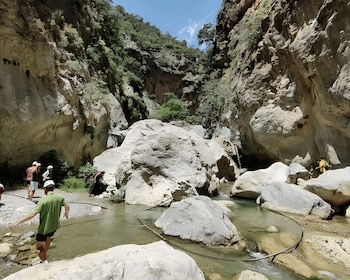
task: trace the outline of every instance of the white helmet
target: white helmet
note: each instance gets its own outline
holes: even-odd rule
[[[53,169],[53,167],[54,166],[51,165],[47,166],[47,169]]]
[[[43,188],[52,187],[50,186],[55,186],[55,184],[53,180],[49,180],[45,181],[45,182],[43,186]]]

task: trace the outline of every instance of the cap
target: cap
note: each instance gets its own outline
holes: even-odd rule
[[[37,161],[33,161],[32,166],[36,166],[37,165]]]
[[[51,165],[47,166],[47,169],[53,169],[53,167],[54,166]]]
[[[37,163],[36,166],[41,166],[41,163]]]
[[[53,180],[49,180],[45,181],[45,182],[43,186],[43,188],[47,188],[53,186],[55,186],[55,184]]]

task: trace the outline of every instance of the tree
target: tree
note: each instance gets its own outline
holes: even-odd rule
[[[197,37],[199,46],[205,43],[206,43],[209,45],[210,45],[214,44],[216,33],[215,27],[213,24],[209,23],[205,24],[204,24],[202,28],[199,31]]]

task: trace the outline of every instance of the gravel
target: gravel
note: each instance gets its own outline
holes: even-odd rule
[[[27,215],[33,211],[38,200],[45,195],[43,189],[37,190],[35,194],[32,202],[27,199],[27,192],[23,187],[23,189],[12,191],[5,191],[2,195],[0,207],[0,226],[8,226],[17,220]],[[89,197],[89,193],[71,193],[65,192],[59,189],[55,189],[55,192],[63,195],[70,206],[69,218],[76,218],[88,216],[98,215],[106,205],[106,201],[104,199],[96,197]],[[38,224],[39,222],[39,215],[37,215],[25,224],[31,223]],[[62,218],[64,211],[62,207]]]

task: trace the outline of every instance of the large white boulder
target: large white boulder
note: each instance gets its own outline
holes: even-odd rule
[[[341,169],[329,170],[322,174],[318,177],[307,181],[304,186],[305,189],[316,194],[329,203],[337,210],[343,213],[350,204],[350,167],[346,167]]]
[[[262,189],[261,195],[257,200],[259,204],[263,207],[269,209],[284,212],[293,213],[306,216],[309,215],[313,215],[321,218],[326,219],[330,218],[332,214],[332,210],[330,205],[317,195],[313,193],[307,191],[300,187],[296,185],[282,182],[272,182],[274,183],[266,184]]]
[[[169,246],[164,241],[160,241],[146,245],[136,245],[132,244],[113,247],[103,251],[89,254],[69,260],[58,261],[47,264],[41,264],[24,269],[5,278],[7,280],[15,280],[19,279],[34,280],[44,280],[49,279],[64,280],[87,279],[110,280],[108,279],[121,280],[127,279],[132,280],[146,279],[149,280],[174,280],[183,279],[204,280],[204,276],[194,260],[186,254]]]
[[[131,204],[141,204],[152,206],[161,204],[169,205],[173,199],[176,192],[180,197],[201,194],[210,194],[210,191],[215,191],[210,186],[210,181],[213,175],[219,178],[234,179],[237,172],[237,167],[233,161],[219,144],[214,140],[205,139],[189,129],[156,120],[144,120],[135,123],[131,126],[121,146],[109,149],[94,158],[94,168],[106,171],[105,180],[110,184],[115,184],[125,189],[125,202]]]
[[[187,239],[197,242],[202,242],[207,245],[230,245],[237,242],[241,239],[240,234],[230,220],[227,214],[227,210],[221,205],[219,205],[206,196],[197,196],[183,199],[182,201],[172,203],[170,207],[159,217],[154,225],[161,229],[166,235],[177,236],[183,239]]]
[[[280,162],[276,162],[269,167],[265,169],[261,169],[253,171],[248,171],[239,176],[236,181],[235,181],[231,190],[231,196],[238,197],[256,199],[260,195],[263,185],[267,184],[267,183],[276,181],[281,182],[287,182],[290,170],[288,166]]]

